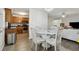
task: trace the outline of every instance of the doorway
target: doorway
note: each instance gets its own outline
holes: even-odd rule
[[[5,46],[3,50],[6,51],[25,51],[30,50],[29,36],[29,9],[27,8],[5,8],[5,21],[6,19],[5,24],[6,22],[5,36],[6,40],[5,38]]]

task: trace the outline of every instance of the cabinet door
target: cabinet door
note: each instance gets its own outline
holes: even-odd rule
[[[11,18],[12,14],[11,9],[5,8],[5,18],[7,22],[8,20],[9,24],[11,22]]]

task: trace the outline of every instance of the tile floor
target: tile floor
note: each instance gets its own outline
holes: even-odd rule
[[[3,50],[4,51],[30,51],[31,50],[30,47],[28,36],[28,33],[23,33],[21,34],[17,34],[17,37],[16,44],[12,45],[5,46]]]
[[[27,33],[23,33],[21,34],[17,34],[17,37],[16,44],[7,46],[4,47],[3,51],[32,51],[31,46],[31,44],[28,38],[29,37]],[[62,45],[60,51],[79,51],[79,44],[75,42],[67,40],[68,39],[63,39],[62,41]],[[53,51],[53,49],[51,48],[47,49],[50,51]],[[40,47],[39,51],[41,51],[42,47]]]

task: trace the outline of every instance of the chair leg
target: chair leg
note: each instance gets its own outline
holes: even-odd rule
[[[31,46],[31,50],[33,50],[34,45],[32,40],[30,39]]]
[[[44,52],[46,50],[45,46],[44,48]]]
[[[43,48],[45,52],[47,50],[46,46],[47,47],[46,43],[44,47]]]
[[[31,48],[33,51],[34,44],[31,40]]]
[[[46,46],[46,52],[48,48],[47,47],[47,43]]]
[[[43,48],[44,52],[46,49],[44,46]]]
[[[37,44],[35,44],[35,51],[37,51]]]
[[[60,42],[59,49],[60,51],[61,49],[61,44]]]
[[[57,46],[54,46],[55,52],[57,50],[56,47]]]
[[[46,46],[46,50],[47,52],[47,48]]]
[[[31,44],[31,48],[33,52],[35,49],[35,45],[32,41]]]

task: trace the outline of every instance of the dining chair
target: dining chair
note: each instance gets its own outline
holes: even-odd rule
[[[62,37],[62,30],[59,30],[58,33],[57,43],[59,50],[61,49]]]
[[[54,46],[54,50],[56,51],[57,50],[57,46],[58,36],[58,30],[59,32],[58,28],[54,27],[50,30],[48,31],[52,33],[52,34],[47,35],[50,37],[45,41],[52,46]]]
[[[48,38],[47,34],[46,32],[43,36],[42,34],[42,37],[45,41],[43,43],[42,41],[42,46],[44,50],[44,51],[48,51],[47,50],[50,46],[46,41]]]
[[[34,28],[32,28],[32,37],[33,35],[32,42],[32,48],[34,44],[35,48],[35,51],[39,50],[38,49],[38,45],[42,43],[44,41],[41,35],[36,32],[39,31]]]

